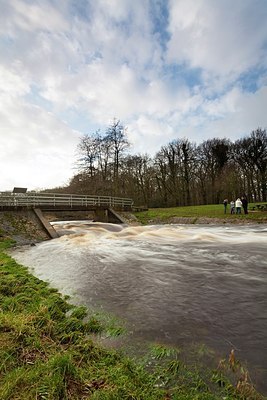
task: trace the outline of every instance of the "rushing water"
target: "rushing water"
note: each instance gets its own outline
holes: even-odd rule
[[[74,296],[80,303],[95,307],[101,307],[105,310],[123,318],[133,332],[133,337],[162,342],[178,346],[191,343],[204,343],[222,354],[227,355],[233,347],[239,358],[247,363],[260,390],[267,393],[267,226],[217,226],[173,225],[138,227],[126,227],[111,224],[89,223],[84,222],[56,223],[55,227],[62,236],[58,239],[41,243],[26,250],[15,250],[14,257],[20,262],[33,268],[35,275],[47,281],[64,293]]]

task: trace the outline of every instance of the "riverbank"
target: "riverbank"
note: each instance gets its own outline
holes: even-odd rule
[[[0,335],[0,362],[1,366],[0,379],[0,396],[1,400],[14,399],[95,399],[114,399],[133,398],[163,399],[166,392],[156,386],[156,377],[148,374],[145,370],[112,350],[107,350],[95,344],[91,335],[104,329],[94,316],[87,316],[86,323],[84,320],[86,313],[85,309],[71,306],[56,290],[49,288],[47,284],[32,276],[25,267],[19,265],[2,250],[10,246],[10,241],[1,241],[0,265],[0,272],[1,281],[0,288],[1,304],[0,317],[1,324]]]
[[[44,229],[40,222],[40,221],[32,210],[25,209],[24,210],[3,211],[0,212],[0,238],[7,237],[15,241],[18,245],[22,245],[33,244],[42,241],[50,239],[50,237]]]
[[[263,399],[251,386],[247,372],[242,369],[233,355],[221,362],[218,368],[212,371],[195,364],[189,368],[185,366],[178,350],[168,348],[156,343],[144,358],[133,361],[120,352],[104,348],[95,343],[95,335],[103,332],[105,328],[100,320],[94,315],[89,313],[82,307],[74,307],[54,289],[49,288],[48,284],[32,276],[26,268],[16,263],[5,251],[13,242],[3,239],[0,243],[0,344],[0,398],[4,400],[11,399],[29,400],[34,399],[140,399],[206,399]],[[230,380],[224,376],[229,376]]]
[[[135,212],[134,216],[137,222],[144,225],[169,224],[240,224],[250,224],[267,223],[267,211],[261,211],[249,210],[249,214],[230,214],[229,208],[225,214],[222,205],[203,205],[201,206],[173,207],[169,208],[153,208],[143,211]]]

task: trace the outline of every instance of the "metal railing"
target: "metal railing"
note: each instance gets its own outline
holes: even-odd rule
[[[49,206],[54,207],[67,206],[71,208],[79,206],[86,207],[91,206],[102,207],[127,208],[131,208],[133,204],[133,200],[129,198],[125,198],[106,196],[82,195],[68,194],[46,193],[36,193],[34,192],[24,193],[0,192],[0,208],[5,206],[12,207],[23,206],[28,207]]]

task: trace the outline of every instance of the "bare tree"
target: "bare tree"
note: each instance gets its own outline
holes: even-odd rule
[[[127,131],[120,122],[121,121],[115,119],[111,125],[107,130],[105,137],[105,141],[109,143],[111,150],[113,153],[113,176],[115,187],[115,193],[119,192],[118,191],[119,171],[120,162],[120,158],[128,147],[130,146],[126,133]]]
[[[129,147],[127,132],[119,120],[114,120],[103,135],[98,131],[91,135],[84,135],[78,145],[79,161],[78,159],[79,173],[71,180],[70,187],[78,192],[112,195],[130,196],[138,203],[156,206],[177,206],[182,205],[216,203],[222,201],[222,197],[233,198],[242,194],[247,194],[250,199],[266,201],[267,163],[267,137],[266,130],[259,128],[246,137],[238,140],[234,143],[227,139],[212,138],[203,142],[197,147],[186,138],[174,140],[161,148],[152,160],[148,155],[127,155],[126,151]]]
[[[143,155],[139,154],[137,155],[128,155],[123,161],[123,172],[121,176],[121,186],[126,188],[127,191],[131,196],[137,204],[150,205],[151,200],[155,192],[155,176],[152,159],[147,155]]]
[[[258,200],[267,201],[267,188],[266,184],[267,178],[267,134],[265,129],[258,128],[256,131],[252,131],[250,135],[235,142],[233,150],[233,158],[239,167],[242,174],[244,189],[253,193],[253,197]]]
[[[99,130],[97,132],[91,135],[87,134],[83,135],[77,147],[78,154],[79,158],[78,161],[78,165],[79,169],[83,170],[88,172],[91,177],[95,174],[96,169],[96,165],[99,155]]]
[[[205,198],[205,203],[209,202],[214,203],[218,203],[222,194],[222,184],[221,186],[223,171],[227,164],[230,157],[231,142],[227,139],[214,138],[203,142],[199,145],[197,149],[199,166],[198,166],[202,181],[202,190],[204,189],[206,192],[204,196]]]

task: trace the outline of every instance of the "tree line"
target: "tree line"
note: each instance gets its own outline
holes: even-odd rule
[[[204,141],[198,145],[185,138],[178,138],[161,147],[153,158],[147,154],[130,154],[130,145],[127,135],[127,130],[118,120],[114,120],[104,133],[98,131],[92,134],[86,134],[81,137],[77,150],[77,167],[78,171],[71,179],[69,185],[60,191],[73,193],[127,197],[133,198],[135,205],[145,205],[149,207],[164,207],[221,203],[224,198],[233,199],[245,195],[249,201],[267,201],[267,136],[266,129],[258,128],[246,136],[233,142],[226,138],[215,138]]]

